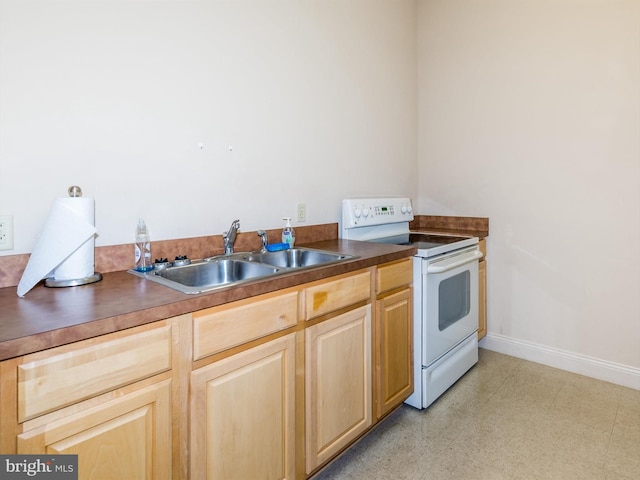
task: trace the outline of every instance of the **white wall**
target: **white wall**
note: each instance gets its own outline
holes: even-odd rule
[[[418,213],[489,216],[492,225],[489,240],[489,335],[637,368],[640,363],[640,0],[361,0],[57,1],[0,0],[0,214],[14,214],[15,248],[0,255],[30,252],[53,200],[75,183],[96,199],[97,246],[131,242],[137,216],[144,216],[156,240],[221,233],[238,216],[245,230],[278,227],[283,215],[293,215],[297,202],[307,203],[308,224],[338,221],[340,199],[354,194],[406,194],[418,199]]]
[[[488,243],[489,335],[497,339],[537,346],[630,367],[640,368],[640,0],[419,0],[419,123],[420,212],[489,216],[491,229]]]
[[[14,214],[15,248],[0,255],[30,252],[55,197],[65,196],[69,185],[80,185],[86,195],[96,198],[97,246],[131,242],[138,216],[144,217],[155,240],[219,234],[237,217],[245,230],[280,227],[282,216],[294,216],[299,201],[307,206],[307,225],[337,221],[342,197],[369,194],[405,194],[417,197],[417,165],[416,6],[414,0],[290,0],[116,1],[0,0],[0,214]]]

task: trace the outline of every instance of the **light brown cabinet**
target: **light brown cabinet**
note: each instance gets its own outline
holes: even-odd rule
[[[303,295],[304,300],[303,307],[303,319],[310,320],[331,312],[334,312],[342,308],[348,307],[359,302],[367,302],[371,301],[371,272],[368,270],[345,275],[339,277],[328,281],[321,281],[310,284],[304,288]]]
[[[190,470],[192,479],[240,479],[259,478],[294,479],[296,470],[296,338],[295,327],[298,322],[298,298],[301,290],[297,287],[217,306],[193,313],[193,368],[190,384]]]
[[[371,402],[371,305],[366,305],[311,326],[305,330],[306,453],[306,473],[310,473],[337,454],[372,425]]]
[[[377,313],[376,318],[376,392],[376,418],[381,418],[409,397],[413,391],[412,354],[411,289],[405,289],[384,298],[376,302]]]
[[[3,406],[13,408],[3,409],[1,443],[2,453],[57,454],[78,454],[79,477],[85,479],[124,478],[157,479],[179,477],[184,472],[180,442],[186,433],[173,422],[180,416],[173,399],[179,399],[180,353],[174,345],[177,341],[182,318],[175,318],[1,362],[2,383],[0,391]]]
[[[284,336],[244,351],[196,370],[191,375],[191,479],[249,479],[256,478],[295,479],[295,332]]]
[[[0,362],[0,452],[5,453],[78,453],[80,478],[192,479],[307,478],[341,452],[411,394],[411,258],[312,282]]]
[[[483,256],[479,263],[479,276],[478,289],[479,293],[478,328],[478,340],[482,339],[487,333],[487,308],[486,299],[487,295],[486,262],[486,239],[480,239],[479,246],[483,254]]]
[[[18,420],[22,422],[139,380],[171,369],[171,325],[167,323],[151,328],[139,328],[125,336],[106,336],[65,347],[61,347],[24,357],[17,367],[18,409]]]
[[[413,340],[412,294],[413,264],[412,258],[381,266],[377,270],[376,292],[377,296],[374,334],[375,398],[375,413],[378,420],[403,402],[413,391]]]
[[[199,360],[212,355],[286,329],[296,325],[298,318],[298,297],[299,293],[297,289],[288,289],[283,291],[262,295],[210,308],[193,313],[193,361]]]
[[[164,380],[106,402],[30,430],[17,436],[17,454],[78,454],[79,479],[98,480],[122,478],[151,479],[170,479],[172,466],[171,455],[171,380]]]

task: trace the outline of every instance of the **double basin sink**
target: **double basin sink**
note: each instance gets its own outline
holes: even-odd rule
[[[194,294],[212,291],[219,288],[233,286],[302,269],[322,266],[357,258],[357,256],[321,250],[305,248],[293,248],[272,252],[238,253],[213,257],[191,263],[187,265],[170,267],[163,270],[155,270],[145,273],[137,272],[130,270],[133,274],[188,294]]]

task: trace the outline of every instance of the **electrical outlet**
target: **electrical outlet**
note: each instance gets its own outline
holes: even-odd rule
[[[303,203],[301,203],[297,205],[297,222],[306,222],[306,205]]]
[[[13,215],[0,215],[0,250],[13,250]]]

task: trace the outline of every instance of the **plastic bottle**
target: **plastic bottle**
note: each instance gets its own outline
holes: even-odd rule
[[[135,263],[134,270],[144,272],[152,270],[153,266],[151,259],[150,236],[146,225],[143,219],[140,217],[135,234]]]
[[[282,232],[282,243],[286,243],[290,246],[288,247],[293,249],[295,241],[295,233],[291,225],[291,217],[284,217],[283,219],[286,223],[284,228]]]

